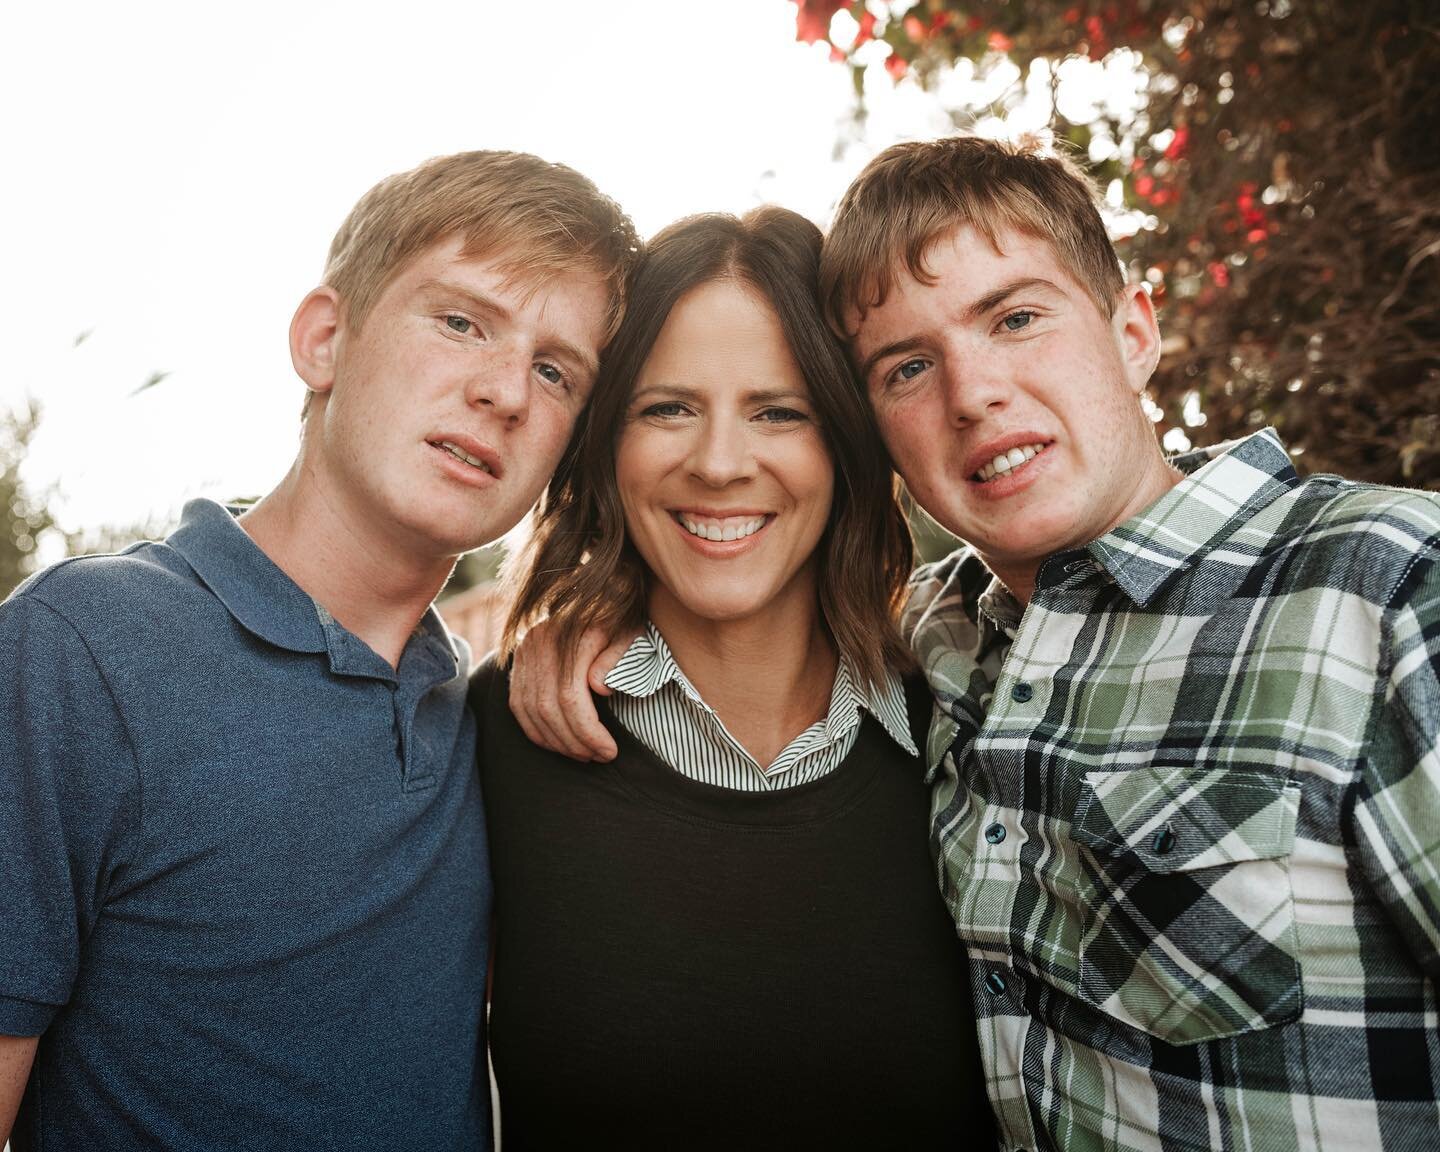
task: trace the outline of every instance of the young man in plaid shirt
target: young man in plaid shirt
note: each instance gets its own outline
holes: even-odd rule
[[[1440,747],[1440,498],[1427,494],[1297,475],[1273,429],[1209,452],[1167,461],[1138,400],[1160,357],[1159,328],[1147,293],[1126,283],[1085,178],[1069,161],[1012,144],[960,138],[895,146],[874,159],[845,195],[826,246],[821,285],[833,321],[846,335],[895,465],[921,506],[968,545],[916,573],[905,628],[937,700],[925,758],[934,790],[931,835],[941,886],[971,957],[982,1058],[1002,1148],[1124,1151],[1432,1149],[1440,1145]],[[550,679],[554,656],[536,644],[517,709],[530,732],[563,752],[606,757],[608,739],[573,690]]]
[[[875,159],[846,193],[827,244],[821,284],[833,319],[846,333],[890,452],[916,500],[968,546],[916,573],[905,626],[937,701],[926,757],[934,788],[931,835],[943,890],[970,954],[987,1085],[1005,1149],[1428,1149],[1440,1146],[1440,1036],[1435,985],[1440,969],[1440,507],[1436,495],[1297,475],[1273,429],[1212,452],[1167,461],[1138,400],[1159,359],[1159,332],[1147,292],[1125,282],[1085,179],[1069,162],[1022,147],[961,138],[895,146]]]

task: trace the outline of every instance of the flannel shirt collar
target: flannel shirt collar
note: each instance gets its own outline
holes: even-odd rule
[[[842,653],[829,706],[823,723],[827,738],[832,742],[841,738],[858,719],[860,708],[869,711],[893,740],[909,754],[919,756],[919,751],[911,734],[903,685],[893,673],[887,673],[885,680],[867,692],[861,690],[848,662]],[[647,623],[646,629],[631,645],[605,679],[606,685],[633,697],[649,697],[672,681],[697,709],[710,716],[715,714],[680,668],[667,644],[653,623]]]
[[[1170,462],[1187,475],[1150,507],[1084,548],[1136,605],[1146,607],[1168,583],[1222,543],[1262,509],[1301,482],[1275,429],[1269,427],[1240,440],[1176,457]],[[1042,569],[1040,585],[1046,584],[1046,569],[1065,569],[1076,554],[1066,553],[1050,558]]]

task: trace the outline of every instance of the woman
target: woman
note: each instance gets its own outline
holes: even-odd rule
[[[586,627],[645,629],[614,671],[608,719],[621,753],[605,767],[578,764],[529,745],[508,713],[503,676],[489,665],[474,687],[496,891],[497,929],[491,1032],[505,1148],[908,1148],[984,1146],[990,1125],[979,1078],[965,961],[935,884],[927,843],[927,798],[898,676],[907,658],[891,618],[910,564],[910,547],[866,406],[814,300],[820,233],[796,214],[769,207],[744,217],[700,216],[672,225],[652,241],[583,424],[546,496],[505,640],[545,614],[563,652]]]

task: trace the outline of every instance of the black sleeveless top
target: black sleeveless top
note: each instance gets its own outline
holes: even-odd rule
[[[754,794],[718,788],[683,777],[652,754],[601,708],[620,750],[616,762],[580,764],[530,745],[508,711],[506,677],[487,663],[473,684],[497,914],[490,1039],[499,1093],[504,1152],[532,1149],[954,1149],[995,1147],[979,1062],[965,954],[941,898],[928,845],[929,805],[921,768],[867,714],[852,754],[824,778],[786,790]]]

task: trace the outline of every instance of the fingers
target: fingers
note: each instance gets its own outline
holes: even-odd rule
[[[608,696],[613,691],[604,681],[641,633],[637,630],[616,637],[603,647],[590,663],[587,677],[591,690],[597,694]]]
[[[530,629],[517,647],[511,674],[509,703],[519,725],[532,742],[576,760],[613,760],[618,748],[599,719],[586,677],[598,653],[609,654],[606,636],[594,629],[585,631],[576,645],[573,661],[566,662],[557,648],[548,622],[541,622]],[[619,658],[618,654],[608,663],[610,668]],[[628,641],[618,649],[622,655]]]
[[[614,759],[618,750],[612,737],[599,718],[587,675],[596,655],[606,644],[606,636],[597,629],[587,629],[581,636],[572,655],[572,661],[557,678],[555,686],[560,722],[563,726],[563,737],[568,744],[583,749],[582,754],[574,757],[578,759],[608,761]]]
[[[591,760],[590,746],[573,735],[565,714],[561,691],[562,663],[549,623],[543,621],[531,627],[517,646],[511,670],[509,701],[510,708],[525,735],[535,744],[577,760]]]

